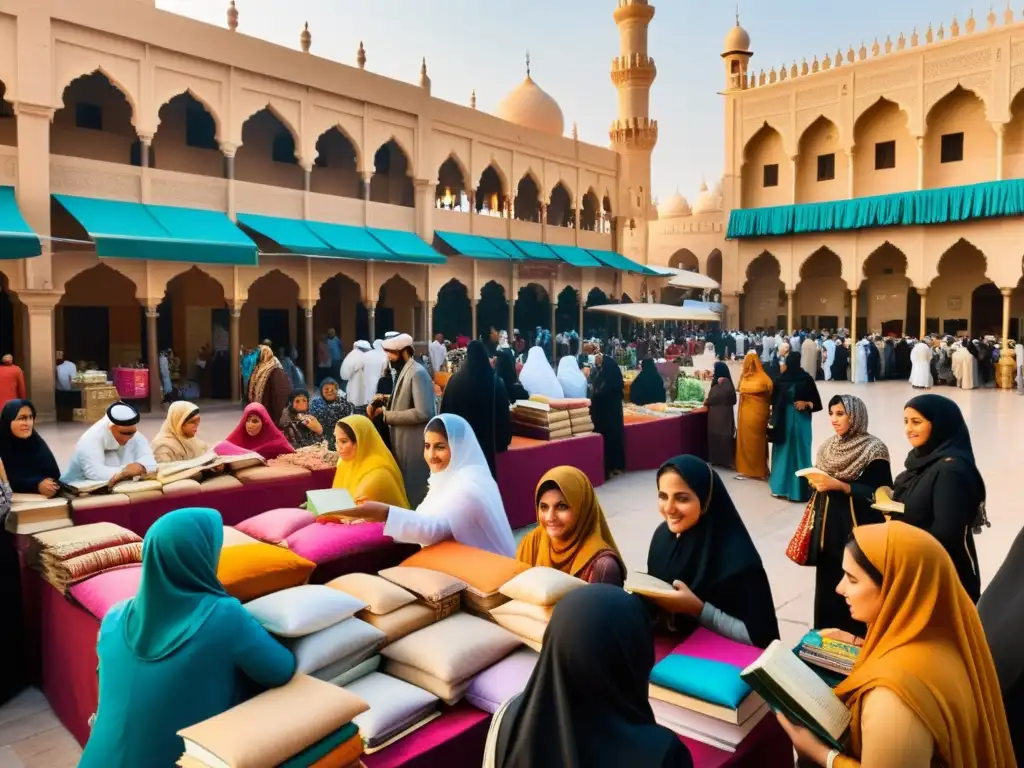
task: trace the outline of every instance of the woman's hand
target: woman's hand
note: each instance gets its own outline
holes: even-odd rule
[[[790,739],[794,747],[800,756],[809,760],[820,766],[826,766],[831,748],[823,743],[809,729],[793,723],[779,711],[776,715],[779,723]]]
[[[306,426],[313,432],[319,435],[323,433],[323,427],[320,422],[316,418],[311,416],[305,422]]]
[[[675,581],[672,585],[676,590],[674,594],[665,596],[649,596],[651,600],[662,609],[670,613],[687,615],[696,617],[702,611],[704,604],[690,589],[686,584],[680,581]]]
[[[356,506],[355,508],[347,510],[343,513],[343,517],[348,518],[350,522],[386,522],[388,517],[389,505],[373,501],[366,501]]]
[[[809,483],[816,491],[821,492],[840,491],[844,493],[849,494],[851,490],[849,485],[829,476],[822,474],[815,474],[808,478]]]
[[[41,481],[38,486],[38,493],[48,499],[53,498],[59,490],[59,486],[55,480],[48,478]]]
[[[812,404],[806,401],[795,401],[794,404],[795,408],[800,411],[807,410],[811,408]]]

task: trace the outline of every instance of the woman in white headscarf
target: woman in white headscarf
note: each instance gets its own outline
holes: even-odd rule
[[[466,545],[509,557],[515,557],[515,543],[497,484],[492,476],[486,459],[468,422],[455,414],[442,414],[428,422],[424,435],[424,458],[430,468],[429,491],[421,504],[413,511],[377,502],[367,502],[338,516],[320,516],[318,523],[362,521],[385,523],[383,533],[396,541],[419,544],[425,546],[451,539]]]
[[[714,344],[710,342],[706,342],[704,348],[704,353],[693,356],[693,367],[695,371],[713,371],[717,358]]]
[[[526,362],[519,375],[520,382],[530,395],[540,395],[554,399],[562,399],[565,395],[563,389],[550,364],[547,359],[544,349],[538,346],[530,347]]]
[[[559,360],[557,378],[563,390],[564,396],[568,398],[587,398],[587,381],[579,367],[576,358],[571,355],[567,355]]]

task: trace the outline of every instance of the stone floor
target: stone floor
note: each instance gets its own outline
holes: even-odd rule
[[[1011,392],[991,390],[964,391],[940,387],[934,391],[958,401],[970,425],[977,459],[987,482],[989,514],[993,527],[976,539],[984,584],[988,582],[1001,563],[1022,525],[1013,477],[1024,468],[1024,453],[1017,450],[1018,431],[1024,412],[1024,401]],[[772,498],[763,482],[736,479],[732,473],[724,473],[723,478],[760,551],[770,579],[784,641],[794,644],[807,628],[812,613],[813,573],[789,562],[783,552],[802,512],[801,506]],[[32,689],[0,709],[0,768],[62,768],[76,765],[79,750],[73,738],[60,726],[40,692]],[[630,568],[644,568],[650,535],[661,520],[657,511],[653,471],[626,475],[609,482],[598,491],[615,537]],[[902,406],[914,393],[906,383],[885,382],[855,387],[856,393],[866,401],[871,417],[871,431],[886,441],[894,458],[894,471],[898,471],[909,448],[902,431]],[[222,438],[235,425],[239,410],[228,406],[211,406],[205,410],[200,434],[209,441]],[[46,425],[40,429],[63,464],[67,462],[81,429],[80,425]],[[822,414],[814,419],[814,446],[831,433],[830,423]],[[823,400],[850,390],[852,385],[824,383],[819,385]],[[142,429],[151,437],[158,427],[159,417],[145,417]]]

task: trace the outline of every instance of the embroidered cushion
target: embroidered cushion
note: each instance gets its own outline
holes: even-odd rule
[[[538,652],[528,648],[521,648],[491,667],[478,674],[472,681],[465,694],[466,700],[474,706],[492,715],[509,699],[523,691],[531,676],[539,658]]]
[[[515,576],[500,588],[501,593],[513,600],[545,606],[553,605],[570,592],[587,584],[583,580],[553,568],[537,566]]]
[[[106,572],[92,577],[71,586],[69,593],[77,602],[97,619],[102,620],[111,607],[123,600],[131,598],[137,594],[142,572],[141,565],[134,565]]]
[[[352,661],[346,669],[340,669],[328,676],[324,674],[324,679],[332,679],[365,660],[376,652],[385,639],[381,631],[356,618],[350,618],[304,637],[291,639],[286,642],[295,655],[296,667],[295,674],[307,674],[322,671],[343,660]]]
[[[365,602],[349,595],[322,585],[311,585],[307,584],[286,589],[263,596],[246,604],[246,608],[263,627],[273,634],[284,637],[303,637],[327,628],[353,616],[356,612],[366,607]]]
[[[416,596],[382,577],[363,573],[351,573],[339,577],[327,583],[327,587],[346,593],[364,602],[368,612],[377,615],[389,614],[415,601]]]
[[[383,535],[383,523],[366,523],[355,525],[331,524],[317,524],[304,527],[289,536],[286,541],[288,548],[300,555],[318,564],[336,561],[344,557],[372,550],[393,546],[393,540]]]
[[[253,544],[234,546],[222,549],[218,569],[218,577],[228,593],[243,602],[283,589],[305,584],[316,566],[311,562],[282,547],[259,542]]]
[[[292,534],[314,522],[314,517],[312,513],[299,508],[280,508],[271,510],[247,519],[241,522],[236,526],[239,530],[260,541],[272,544],[281,544]]]
[[[435,608],[417,601],[382,616],[373,614],[366,610],[359,612],[358,617],[381,630],[386,636],[387,643],[392,643],[418,630],[433,624],[438,620]]]
[[[381,570],[379,575],[389,581],[408,590],[423,599],[430,602],[439,602],[466,589],[466,584],[461,580],[435,570],[417,567],[409,567],[404,565]]]
[[[467,589],[483,596],[490,596],[498,592],[501,587],[515,576],[529,569],[530,566],[514,559],[464,545],[454,541],[445,541],[422,549],[404,561],[403,566],[426,568],[441,572],[464,581],[467,585]]]

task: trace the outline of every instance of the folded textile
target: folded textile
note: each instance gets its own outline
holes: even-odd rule
[[[571,424],[559,429],[550,429],[545,427],[520,423],[513,420],[512,429],[514,435],[529,438],[546,441],[552,441],[567,438],[572,436]]]
[[[61,591],[65,591],[71,586],[86,579],[114,570],[140,564],[142,560],[142,541],[119,545],[91,551],[68,559],[56,561],[42,560],[41,571],[43,578]]]
[[[356,722],[349,722],[337,730],[321,739],[282,763],[277,768],[310,768],[340,749],[344,748],[342,755],[346,760],[337,764],[343,766],[359,758],[363,751],[363,744]],[[353,745],[358,742],[358,749]]]
[[[37,559],[40,553],[45,549],[76,544],[86,544],[107,539],[115,540],[114,543],[128,543],[142,540],[131,531],[113,523],[101,522],[42,532],[32,535],[29,548],[30,560]],[[127,535],[123,540],[116,541],[117,537]]]

